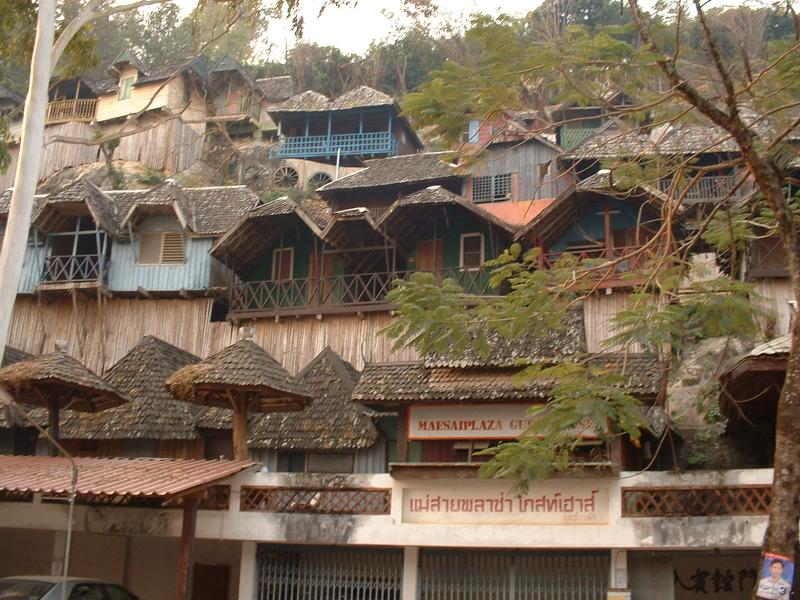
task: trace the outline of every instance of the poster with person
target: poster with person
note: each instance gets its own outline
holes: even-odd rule
[[[791,558],[773,553],[765,553],[759,579],[756,597],[762,600],[790,600],[794,573],[794,564]]]

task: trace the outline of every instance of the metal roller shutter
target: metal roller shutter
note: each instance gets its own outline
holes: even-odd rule
[[[605,600],[608,588],[609,554],[576,552],[566,553],[522,552],[422,551],[420,557],[419,600]]]
[[[402,549],[355,549],[307,548],[287,549],[260,545],[258,552],[259,574],[259,600],[400,600],[403,562]]]

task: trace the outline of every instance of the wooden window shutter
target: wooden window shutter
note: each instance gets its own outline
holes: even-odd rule
[[[162,233],[140,233],[138,239],[139,246],[138,251],[138,264],[156,264],[160,263],[161,253],[162,237]]]
[[[185,259],[183,238],[179,232],[168,232],[163,234],[163,245],[161,255],[161,262],[164,264],[179,264],[184,263]]]

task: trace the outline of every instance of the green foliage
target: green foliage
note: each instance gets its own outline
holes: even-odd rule
[[[743,202],[735,203],[726,202],[725,206],[717,211],[702,234],[702,239],[719,253],[726,253],[732,250],[739,252],[743,251],[748,243],[756,237],[752,227],[753,223],[750,217],[752,208]]]
[[[111,186],[113,190],[118,190],[125,189],[125,176],[123,172],[111,166],[108,170],[108,175],[111,181]]]
[[[764,314],[751,302],[755,294],[753,285],[727,277],[693,282],[683,281],[680,276],[684,274],[684,269],[675,268],[671,279],[683,282],[677,288],[671,284],[658,296],[647,290],[639,290],[631,296],[625,308],[615,313],[612,319],[614,334],[606,342],[607,347],[637,343],[646,351],[657,352],[664,347],[670,347],[675,351],[680,351],[688,340],[701,339],[712,337],[754,337],[759,331],[757,318]]]
[[[160,171],[146,166],[143,171],[137,177],[138,182],[145,185],[157,185],[163,182],[166,176]]]
[[[516,243],[496,259],[488,262],[492,287],[505,290],[507,294],[497,297],[465,299],[464,290],[453,280],[438,281],[429,273],[418,273],[403,281],[397,281],[387,298],[397,306],[398,318],[381,332],[393,339],[395,348],[411,346],[423,355],[433,352],[457,354],[469,349],[486,357],[490,351],[488,335],[491,331],[511,340],[521,335],[546,337],[564,327],[575,294],[567,284],[581,266],[573,257],[566,257],[551,269],[538,269],[539,251],[534,249],[524,253]],[[607,440],[613,435],[625,435],[636,441],[646,427],[637,400],[627,391],[627,377],[620,373],[601,368],[588,357],[577,355],[528,364],[517,376],[520,381],[535,384],[549,390],[549,399],[545,407],[531,407],[530,414],[537,417],[518,441],[505,443],[485,451],[493,459],[480,467],[483,476],[513,478],[521,489],[531,480],[568,468],[579,444],[576,433],[589,427]]]

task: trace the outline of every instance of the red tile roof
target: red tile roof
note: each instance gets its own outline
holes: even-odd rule
[[[481,203],[479,206],[499,219],[515,227],[525,225],[531,221],[553,202],[555,198],[545,198],[547,199],[525,200],[519,200],[503,202],[487,203]]]
[[[107,496],[169,497],[207,486],[255,465],[252,461],[140,459],[105,458],[75,458],[78,469],[77,495]],[[40,492],[48,494],[69,494],[71,482],[71,465],[68,459],[60,457],[28,456],[0,456],[0,491],[21,492]]]

